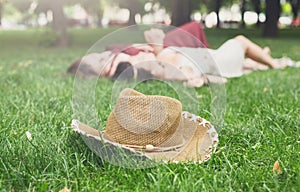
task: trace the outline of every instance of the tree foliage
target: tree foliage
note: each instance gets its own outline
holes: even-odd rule
[[[33,0],[10,0],[10,3],[20,12],[24,14],[24,13],[28,12],[28,9],[29,11],[31,5],[33,2]]]
[[[172,20],[172,24],[177,26],[190,21],[190,16],[193,11],[203,11],[207,13],[213,11],[214,11],[218,14],[221,7],[228,7],[234,4],[240,4],[242,17],[244,12],[250,10],[254,11],[258,14],[261,12],[265,12],[267,17],[264,31],[264,35],[269,36],[276,36],[277,26],[278,19],[280,15],[280,0],[212,0],[214,1],[208,0],[0,0],[0,24],[1,26],[2,11],[5,3],[11,3],[18,11],[24,15],[31,15],[34,7],[34,14],[36,15],[50,11],[53,13],[53,17],[52,26],[55,31],[60,31],[66,27],[66,19],[63,12],[63,7],[78,4],[86,11],[88,15],[96,19],[97,23],[100,25],[104,8],[104,4],[115,5],[129,10],[130,16],[128,24],[135,24],[135,18],[136,14],[144,15],[146,13],[145,8],[145,4],[149,2],[165,9],[171,16]],[[293,6],[294,17],[298,12],[300,0],[289,0]],[[59,17],[63,22],[55,23]],[[153,11],[155,11],[153,7],[158,7],[156,6],[152,6]],[[59,30],[58,26],[62,26]]]
[[[104,0],[64,0],[66,1],[66,5],[73,5],[78,4],[85,10],[87,14],[95,18],[96,18],[97,22],[98,27],[99,26],[101,25],[101,21],[103,14],[104,4]]]
[[[146,2],[147,4],[148,0],[111,0],[110,3],[111,4],[113,4],[119,6],[120,8],[124,8],[129,10],[130,14],[129,13],[129,18],[128,25],[132,25],[136,24],[135,17],[135,15],[139,13],[140,14],[142,15],[146,13],[145,12],[144,7]]]

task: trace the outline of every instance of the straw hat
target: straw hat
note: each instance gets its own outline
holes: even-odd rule
[[[177,100],[169,97],[150,95],[145,95],[132,89],[126,88],[120,94],[118,98],[114,109],[109,116],[107,122],[105,130],[100,132],[93,128],[76,120],[72,120],[72,128],[89,140],[93,140],[93,146],[98,145],[98,149],[93,151],[104,157],[108,155],[111,160],[112,152],[117,152],[116,148],[128,154],[135,154],[144,158],[150,159],[155,161],[174,162],[202,162],[208,160],[218,144],[218,134],[212,125],[203,118],[187,112],[182,112],[182,108],[181,103]],[[111,148],[109,154],[103,152],[105,147]]]

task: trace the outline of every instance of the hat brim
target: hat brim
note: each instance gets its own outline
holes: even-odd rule
[[[112,163],[112,164],[129,168],[132,167],[138,168],[147,167],[153,166],[156,162],[155,162],[149,157],[141,152],[133,150],[133,149],[125,147],[119,144],[110,142],[102,138],[102,133],[95,129],[85,124],[84,124],[77,120],[72,120],[72,127],[74,131],[80,134],[85,143],[96,155],[100,157],[104,160]]]
[[[203,162],[209,160],[214,149],[218,141],[217,139],[217,134],[214,128],[209,123],[208,127],[202,122],[203,126],[199,126],[191,120],[191,117],[182,117],[182,125],[184,129],[183,136],[186,141],[184,146],[177,150],[163,151],[142,151],[133,149],[111,141],[103,136],[105,131],[99,131],[91,127],[76,120],[72,120],[72,127],[74,131],[80,134],[85,142],[91,150],[103,159],[108,161],[116,165],[121,165],[127,167],[148,167],[153,165],[158,162],[167,162],[171,163],[176,162]],[[211,133],[215,134],[213,138]]]

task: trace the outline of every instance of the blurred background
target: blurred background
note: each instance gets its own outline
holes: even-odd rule
[[[69,40],[67,30],[71,28],[107,28],[113,26],[124,26],[136,24],[149,24],[158,23],[177,26],[181,25],[190,21],[197,21],[203,24],[204,28],[258,28],[262,29],[262,35],[268,37],[277,37],[279,28],[295,28],[300,26],[300,21],[298,14],[300,0],[0,0],[0,30],[16,30],[39,29],[47,29],[55,34],[55,44],[58,46],[68,46]]]

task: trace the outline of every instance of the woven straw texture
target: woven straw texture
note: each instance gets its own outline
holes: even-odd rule
[[[182,108],[181,104],[178,100],[162,96],[146,96],[131,89],[124,89],[117,100],[115,108],[108,118],[105,134],[106,137],[115,142],[122,144],[143,146],[148,145],[170,147],[183,144],[182,128],[181,123],[181,116]]]

